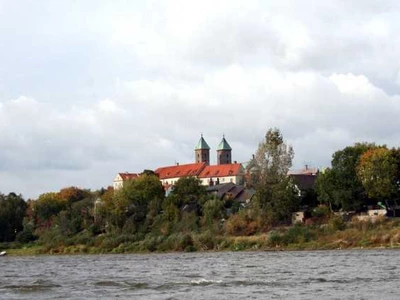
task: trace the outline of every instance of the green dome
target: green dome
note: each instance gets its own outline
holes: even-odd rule
[[[201,137],[195,148],[195,150],[210,150],[210,148],[206,141],[204,139],[202,135],[201,136]]]
[[[232,149],[226,140],[224,136],[218,146],[217,151],[224,150],[232,150]]]

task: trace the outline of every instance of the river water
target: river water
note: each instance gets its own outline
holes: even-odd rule
[[[348,251],[338,250],[336,251],[247,252],[195,253],[103,255],[43,256],[15,257],[8,256],[0,257],[0,299],[189,299],[193,300],[198,299],[400,299],[400,251],[390,250],[356,250]]]

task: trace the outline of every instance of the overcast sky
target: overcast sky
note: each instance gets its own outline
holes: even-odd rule
[[[135,172],[194,160],[194,147],[202,132],[211,149],[211,162],[216,163],[216,148],[224,133],[233,150],[233,159],[242,162],[250,159],[269,127],[278,127],[295,152],[294,169],[307,164],[314,167],[329,166],[333,152],[358,142],[366,141],[400,147],[400,38],[400,1],[281,1],[186,1],[58,1],[0,0],[0,193],[17,192],[27,198],[68,186],[96,189],[110,185],[117,172]]]

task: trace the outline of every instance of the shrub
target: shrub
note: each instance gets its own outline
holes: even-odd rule
[[[214,249],[216,245],[216,241],[214,235],[208,230],[196,236],[194,242],[196,246],[197,243],[198,247],[196,248],[200,249],[205,250],[210,250]]]
[[[247,223],[243,215],[239,214],[234,214],[236,215],[232,215],[225,223],[225,230],[227,234],[232,235],[241,235],[245,231],[247,224]]]
[[[32,228],[24,228],[24,230],[20,232],[17,233],[16,237],[16,241],[17,241],[24,244],[24,243],[28,243],[34,241],[38,238],[37,236],[33,234],[33,232]]]
[[[193,240],[191,235],[189,234],[176,233],[167,237],[159,246],[159,250],[164,251],[183,251],[188,247],[194,246],[193,245]]]
[[[268,246],[273,247],[279,246],[282,245],[282,236],[278,233],[276,231],[272,231],[269,236],[268,242]]]
[[[318,207],[314,208],[314,210],[312,212],[312,216],[315,217],[321,218],[328,217],[331,213],[331,212],[328,206],[324,205],[319,205]]]
[[[271,232],[268,241],[268,246],[285,246],[289,244],[302,243],[308,242],[314,239],[315,235],[309,227],[300,224],[296,224],[288,229],[287,231],[281,234],[275,231]]]
[[[311,230],[307,227],[302,225],[297,225],[290,227],[288,231],[283,235],[283,241],[285,244],[296,243],[302,243],[311,241],[314,237],[314,235]]]
[[[342,216],[336,215],[331,217],[328,224],[329,224],[329,228],[334,231],[341,231],[345,229],[346,229],[346,223],[343,218]]]
[[[159,250],[161,250],[162,247],[161,246],[163,243],[165,238],[162,236],[149,236],[140,243],[140,251],[148,251],[153,252]],[[169,250],[171,249],[166,249]]]
[[[193,212],[182,212],[181,220],[173,225],[173,232],[179,232],[184,233],[197,232],[199,228],[199,217]]]

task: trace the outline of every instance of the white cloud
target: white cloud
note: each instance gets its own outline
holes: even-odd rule
[[[213,152],[224,132],[233,149],[233,160],[243,161],[249,159],[268,128],[277,126],[294,147],[296,168],[305,163],[316,166],[328,165],[333,152],[357,141],[372,141],[398,147],[399,139],[400,88],[398,55],[400,47],[396,34],[400,29],[399,4],[395,1],[316,2],[312,1],[206,1],[154,1],[62,3],[43,2],[18,4],[14,1],[4,1],[0,7],[0,43],[7,46],[0,50],[0,192],[17,191],[29,196],[70,185],[94,188],[110,184],[116,171],[138,171],[159,166],[192,161],[194,147],[202,131]]]
[[[363,96],[363,95],[367,96],[374,93],[378,91],[370,82],[365,76],[361,75],[357,76],[352,74],[334,74],[330,76],[330,80],[336,85],[341,93],[346,94]]]

